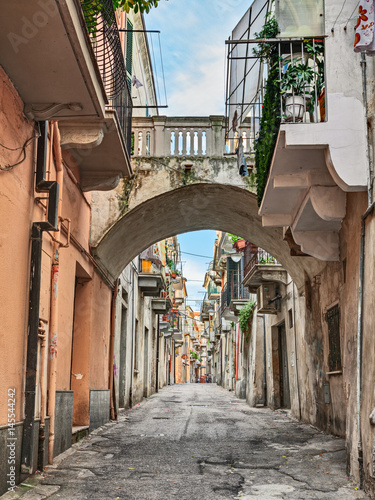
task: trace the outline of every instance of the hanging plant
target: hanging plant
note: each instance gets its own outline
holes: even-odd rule
[[[279,61],[277,43],[259,43],[257,49],[253,49],[255,55],[263,61],[266,61],[269,67],[269,71],[265,90],[259,134],[255,143],[255,165],[257,185],[257,191],[258,205],[260,205],[262,200],[266,184],[281,121],[280,97],[279,74]],[[273,17],[269,17],[260,32],[256,34],[256,38],[275,38],[279,32],[277,20]]]
[[[250,337],[251,330],[250,321],[252,320],[255,308],[256,308],[256,302],[252,301],[250,301],[240,310],[239,315],[239,321],[241,332],[244,334],[246,342],[248,342]]]

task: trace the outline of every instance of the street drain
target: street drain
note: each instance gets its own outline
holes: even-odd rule
[[[160,420],[167,420],[170,418],[168,417],[153,417],[153,419]]]
[[[198,404],[193,404],[189,406],[196,407],[208,407],[208,405]]]

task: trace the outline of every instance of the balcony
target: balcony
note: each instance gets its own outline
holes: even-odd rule
[[[207,292],[208,300],[216,300],[220,298],[221,288],[222,287],[218,287],[213,280],[210,280],[207,287]]]
[[[161,291],[165,289],[166,285],[164,277],[161,266],[161,263],[157,263],[150,260],[141,258],[140,261],[141,266],[141,271],[138,276],[138,286],[143,296],[148,296],[156,298],[160,298]],[[167,305],[167,299],[163,298],[159,300],[166,302],[165,303],[165,308]],[[149,249],[143,252],[144,256]]]
[[[164,315],[168,313],[172,306],[170,299],[160,298],[156,298],[158,299],[152,299],[152,309],[155,314]]]
[[[250,300],[250,292],[245,288],[241,282],[241,271],[233,271],[228,274],[227,281],[221,293],[221,313],[223,318],[228,321],[233,320],[233,315],[237,316],[242,307]]]
[[[259,213],[264,227],[290,227],[295,243],[299,245],[302,252],[326,261],[339,261],[339,232],[346,213],[346,192],[367,190],[367,174],[365,114],[360,89],[356,92],[354,83],[361,80],[358,56],[352,51],[352,41],[342,32],[331,35],[330,30],[335,18],[330,11],[323,12],[322,1],[319,8],[312,2],[306,9],[318,9],[314,14],[321,31],[311,23],[298,27],[296,34],[284,33],[283,20],[275,15],[282,33],[276,38],[256,40],[254,30],[244,43],[230,42],[229,58],[232,62],[232,71],[245,51],[254,56],[253,49],[264,57],[251,61],[251,70],[235,88],[235,71],[229,74],[231,85],[228,92],[229,121],[231,125],[236,108],[233,103],[241,90],[246,89],[246,103],[241,104],[241,115],[237,122],[242,122],[244,116],[250,115],[252,124],[251,145],[257,148],[269,149],[270,142],[275,144],[273,154],[267,165],[256,165],[265,175],[258,187],[258,197],[261,202]],[[273,111],[268,108],[267,115],[279,117],[267,132],[267,123],[261,121],[264,110],[266,87],[263,83],[271,78],[280,84],[280,97],[275,99]],[[340,53],[345,54],[344,64],[336,66]],[[232,140],[236,140],[234,126],[228,133]],[[278,74],[273,70],[275,61],[279,63]],[[310,26],[310,33],[301,33]],[[279,132],[271,140],[275,130]]]
[[[125,91],[126,83],[126,74],[120,40],[111,0],[104,0],[101,4],[101,10],[96,16],[89,13],[99,6],[97,1],[67,0],[63,2],[52,0],[36,2],[22,0],[17,2],[9,2],[0,19],[0,62],[11,79],[25,104],[25,114],[32,120],[59,120],[63,149],[71,149],[80,174],[80,182],[83,190],[100,189],[111,189],[122,176],[130,175],[131,171],[127,143],[130,149],[130,133],[122,127],[123,115],[127,115],[126,122],[131,118],[132,103],[128,99],[120,114],[116,113],[116,102]]]
[[[201,311],[201,317],[200,315],[201,321],[208,321],[210,320],[210,316],[209,312],[210,310],[214,310],[214,302],[212,301],[207,300],[207,295],[206,293],[205,298],[202,304]]]
[[[242,282],[243,285],[247,287],[250,293],[257,293],[257,289],[264,283],[281,283],[285,285],[287,284],[287,273],[283,267],[279,264],[275,258],[260,248],[246,266],[244,272],[245,276]]]

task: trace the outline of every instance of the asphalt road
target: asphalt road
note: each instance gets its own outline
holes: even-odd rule
[[[54,469],[50,469],[42,482],[49,491],[49,498],[56,500],[110,499],[133,500],[199,499],[204,500],[227,498],[267,500],[336,499],[351,500],[367,497],[348,480],[345,471],[345,444],[343,440],[326,435],[305,424],[294,421],[283,411],[274,412],[265,408],[251,409],[244,401],[236,399],[233,394],[213,384],[192,384],[169,386],[119,417],[118,423],[108,425],[87,438]]]

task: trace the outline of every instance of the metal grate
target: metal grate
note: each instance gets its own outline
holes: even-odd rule
[[[339,306],[337,305],[327,311],[326,315],[326,319],[328,324],[329,344],[329,371],[338,371],[342,369],[341,355],[340,332],[340,315]]]
[[[126,84],[126,72],[123,53],[114,10],[112,0],[80,0],[81,6],[92,45],[108,99],[111,100],[121,94],[125,88]]]

